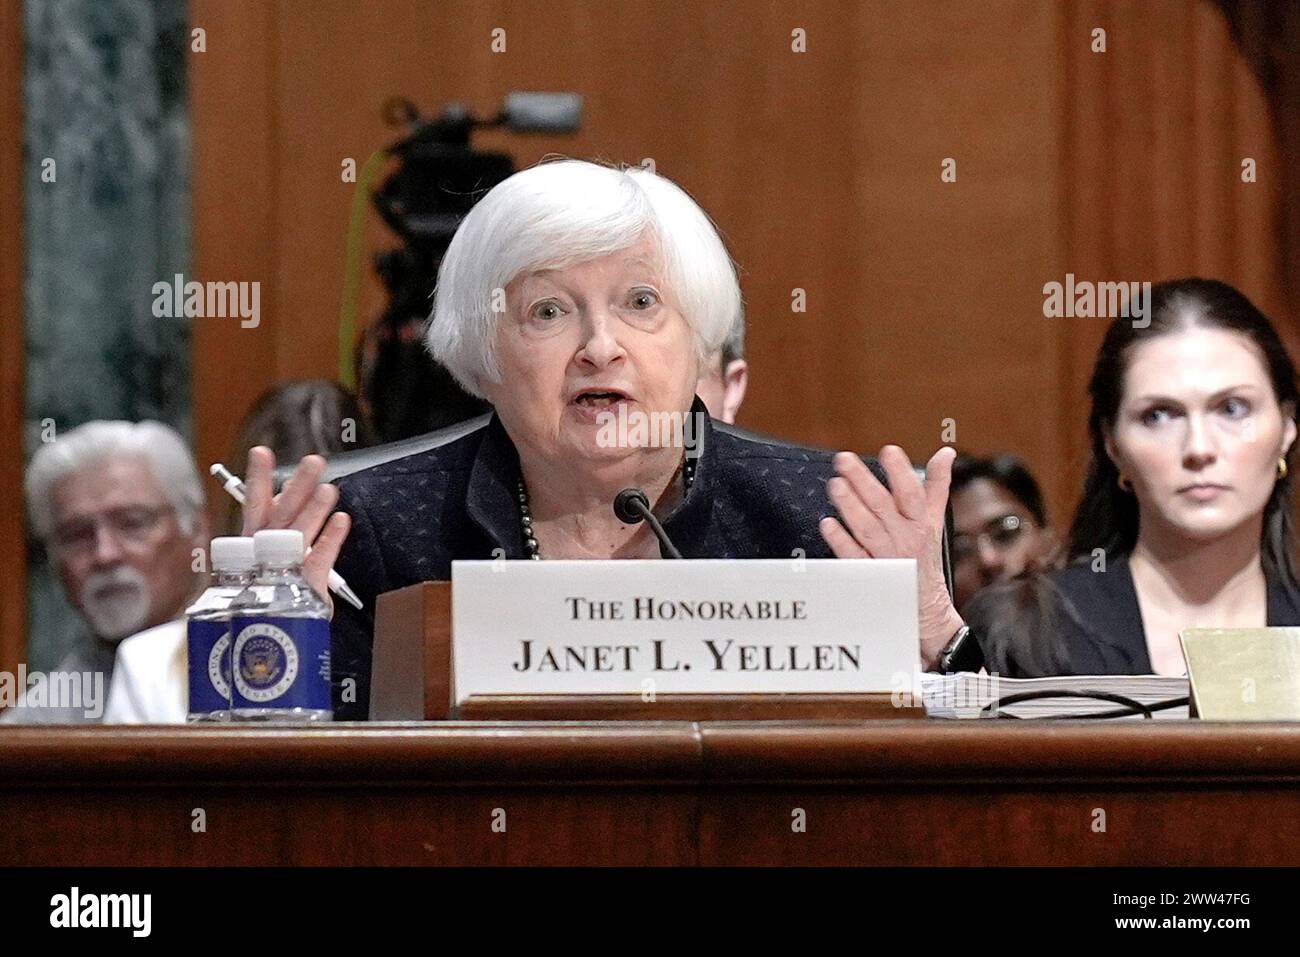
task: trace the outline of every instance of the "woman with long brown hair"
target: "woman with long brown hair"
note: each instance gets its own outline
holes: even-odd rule
[[[1092,459],[1071,531],[1065,569],[986,589],[975,598],[965,616],[980,639],[989,671],[1014,676],[1061,674],[1186,673],[1178,634],[1188,627],[1245,627],[1300,624],[1300,587],[1296,576],[1289,458],[1297,435],[1297,368],[1270,321],[1238,290],[1215,280],[1186,279],[1158,284],[1152,289],[1146,323],[1120,317],[1112,323],[1102,344],[1090,383]]]

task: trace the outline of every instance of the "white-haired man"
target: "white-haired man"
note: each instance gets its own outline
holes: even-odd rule
[[[118,644],[126,636],[161,626],[183,629],[183,611],[204,584],[194,559],[207,542],[203,488],[186,444],[175,431],[157,422],[93,421],[73,429],[37,450],[27,471],[25,492],[34,530],[46,543],[67,597],[84,621],[85,631],[57,667],[58,682],[49,678],[39,695],[31,679],[18,705],[0,715],[0,721],[23,723],[75,723],[100,721]],[[56,687],[69,688],[79,682],[82,700],[73,704],[49,693]]]

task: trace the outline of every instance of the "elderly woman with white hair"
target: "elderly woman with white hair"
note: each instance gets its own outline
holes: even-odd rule
[[[245,533],[264,527],[298,527],[316,544],[305,571],[321,595],[333,563],[365,602],[366,612],[335,604],[333,659],[337,718],[366,717],[375,596],[424,580],[447,580],[455,559],[645,559],[661,557],[661,545],[647,524],[622,521],[610,505],[623,488],[642,488],[668,535],[686,558],[914,557],[919,563],[922,658],[932,666],[962,625],[945,589],[939,553],[952,453],[942,448],[930,461],[924,487],[901,449],[887,446],[876,461],[766,441],[709,419],[695,393],[705,358],[716,354],[741,314],[741,297],[734,266],[711,220],[682,189],[652,171],[565,160],[520,171],[488,192],[463,221],[442,261],[428,337],[429,348],[467,390],[490,401],[495,411],[488,424],[437,447],[349,475],[335,486],[319,485],[324,460],[306,458],[280,494],[271,498],[272,456],[262,447],[251,452]],[[662,442],[637,424],[680,421],[683,440]],[[355,682],[355,700],[337,693],[349,677]]]

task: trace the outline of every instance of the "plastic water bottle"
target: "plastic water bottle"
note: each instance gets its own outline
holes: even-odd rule
[[[229,631],[230,603],[253,581],[255,568],[253,540],[248,537],[218,537],[210,542],[210,558],[214,581],[187,611],[188,684],[189,688],[187,721],[192,722],[230,721],[231,681],[231,643]]]
[[[303,579],[301,567],[306,546],[300,530],[262,530],[252,536],[258,570],[252,583],[231,602],[232,672],[232,718],[237,721],[315,722],[332,720],[329,605]]]

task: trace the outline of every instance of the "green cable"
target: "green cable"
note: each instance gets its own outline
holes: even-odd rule
[[[356,314],[361,280],[362,236],[366,211],[370,197],[370,184],[376,172],[388,158],[387,150],[381,149],[374,152],[363,165],[354,193],[347,236],[344,283],[339,322],[339,380],[349,391],[356,392],[355,363],[351,361],[356,327]]]

